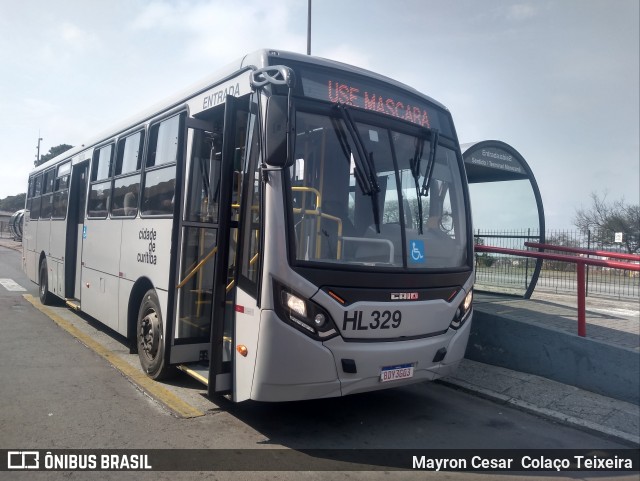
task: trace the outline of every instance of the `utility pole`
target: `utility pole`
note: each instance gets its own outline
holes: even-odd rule
[[[312,0],[308,0],[308,12],[307,33],[307,55],[311,55],[311,8]]]
[[[43,138],[40,137],[40,130],[38,136],[37,152],[36,159],[36,160],[34,163],[35,166],[38,166],[40,161],[40,145]]]

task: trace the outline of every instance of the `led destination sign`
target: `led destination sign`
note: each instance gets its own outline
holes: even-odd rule
[[[453,136],[453,130],[447,113],[430,104],[426,100],[368,78],[347,74],[338,70],[329,71],[303,68],[296,73],[301,77],[304,96],[359,108],[384,114],[408,121],[426,128],[434,128],[439,130],[442,135]]]
[[[508,171],[513,173],[526,175],[525,171],[520,165],[519,161],[510,153],[501,149],[490,147],[485,147],[485,148],[474,150],[469,158],[465,158],[465,162],[493,169]]]
[[[368,91],[360,92],[360,89],[351,85],[337,81],[328,80],[327,89],[327,97],[331,102],[345,104],[379,112],[394,116],[420,125],[427,128],[431,128],[428,111],[417,106],[406,103],[386,95]]]

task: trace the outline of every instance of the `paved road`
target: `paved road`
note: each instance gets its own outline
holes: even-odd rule
[[[539,448],[621,448],[625,446],[500,405],[436,383],[427,383],[404,388],[337,399],[275,404],[249,402],[236,405],[223,403],[219,406],[205,399],[200,401],[208,407],[204,416],[190,419],[178,418],[145,394],[101,357],[77,341],[24,299],[23,292],[9,291],[0,286],[0,449],[121,448],[257,448],[271,447],[296,449],[315,448],[452,448],[512,448],[530,449]],[[26,288],[28,293],[37,296],[37,288],[20,272],[20,254],[0,247],[0,279],[10,278]],[[342,479],[425,479],[430,473],[343,473]],[[174,389],[188,399],[202,392],[199,386],[186,378],[179,378]],[[290,473],[279,474],[279,479],[324,479],[323,473]],[[241,473],[242,479],[275,479],[275,473]],[[173,473],[145,473],[152,479],[177,479]],[[63,473],[37,473],[44,479],[61,479]],[[493,479],[492,475],[464,474],[467,479]],[[120,479],[121,473],[102,473],[100,479]],[[183,473],[176,477],[196,480],[197,473]],[[231,478],[231,473],[219,473],[216,479]],[[13,479],[23,479],[18,473],[11,473]],[[500,479],[516,479],[501,474]]]

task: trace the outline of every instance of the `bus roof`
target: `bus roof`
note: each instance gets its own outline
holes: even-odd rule
[[[253,52],[227,65],[213,74],[170,97],[135,115],[92,138],[91,140],[73,148],[34,168],[31,174],[44,170],[63,160],[71,158],[83,152],[91,152],[94,147],[135,127],[150,120],[164,112],[168,111],[181,105],[192,98],[246,69],[257,69],[266,67],[271,64],[278,64],[271,59],[280,58],[318,66],[342,70],[347,72],[372,78],[409,92],[426,100],[445,110],[449,110],[445,106],[428,96],[407,85],[390,78],[365,69],[348,64],[328,59],[291,52],[271,49],[262,49]]]

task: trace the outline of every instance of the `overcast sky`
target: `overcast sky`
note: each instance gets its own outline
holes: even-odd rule
[[[623,197],[630,203],[639,203],[639,69],[639,0],[448,0],[313,0],[312,53],[367,68],[400,80],[442,102],[451,110],[461,143],[492,139],[501,140],[515,147],[529,163],[539,183],[546,212],[547,227],[570,228],[576,207],[589,204],[589,193],[608,191],[611,200]],[[208,75],[246,53],[264,47],[306,52],[307,0],[200,0],[158,1],[107,0],[101,1],[0,0],[0,198],[26,191],[27,176],[35,158],[38,132],[42,138],[41,154],[62,143],[78,145],[111,126]],[[516,211],[497,186],[482,191],[495,197],[495,213],[485,203],[473,210],[475,227],[493,227],[502,212]],[[500,222],[506,227],[533,227],[528,220],[518,222],[511,213]]]

